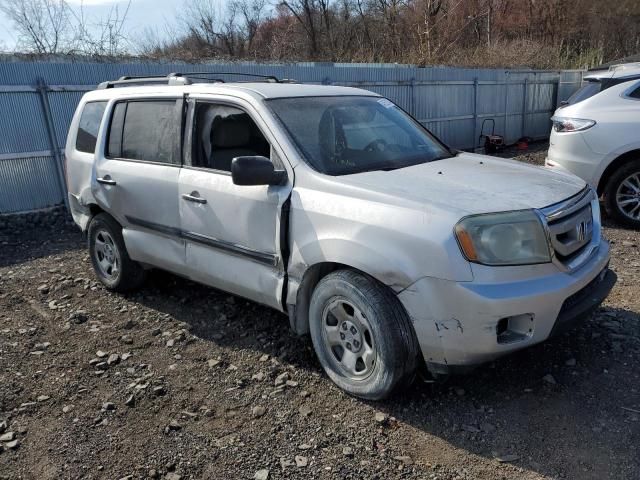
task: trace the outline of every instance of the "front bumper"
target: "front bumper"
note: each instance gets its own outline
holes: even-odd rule
[[[521,267],[523,275],[530,273],[533,278],[511,281],[502,280],[490,283],[456,282],[432,278],[423,278],[400,293],[399,298],[411,316],[425,362],[434,373],[447,373],[468,368],[489,361],[506,354],[542,342],[560,330],[582,319],[600,305],[615,284],[616,275],[608,269],[609,255],[609,243],[602,240],[599,247],[585,264],[575,271],[563,272],[551,266]]]

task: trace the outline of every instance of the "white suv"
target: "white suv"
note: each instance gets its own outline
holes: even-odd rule
[[[592,185],[603,198],[607,213],[618,222],[634,228],[640,228],[640,105],[640,64],[613,67],[612,70],[585,77],[587,83],[569,99],[568,104],[559,108],[552,118],[553,124],[546,166],[566,170],[580,177]]]
[[[294,332],[310,334],[319,359],[330,378],[348,393],[368,399],[381,399],[410,378],[424,361],[434,375],[464,369],[540,342],[589,313],[603,301],[616,280],[609,268],[609,245],[601,236],[599,207],[595,192],[577,177],[507,160],[452,151],[392,102],[371,92],[351,88],[280,83],[191,83],[195,80],[174,73],[169,79],[126,79],[107,83],[82,98],[71,125],[66,148],[69,199],[75,221],[88,235],[88,245],[95,272],[106,287],[120,292],[140,285],[148,268],[158,267],[287,312]]]

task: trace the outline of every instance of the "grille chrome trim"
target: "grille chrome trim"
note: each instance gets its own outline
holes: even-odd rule
[[[587,185],[582,191],[568,199],[541,209],[541,211],[548,221],[552,221],[558,218],[566,217],[575,211],[585,206],[591,199],[587,198],[596,194],[591,187]]]
[[[592,188],[588,186],[580,192],[569,199],[539,210],[539,214],[545,228],[552,257],[552,262],[563,271],[570,272],[582,266],[597,250],[601,241],[601,228],[600,209],[597,196]]]

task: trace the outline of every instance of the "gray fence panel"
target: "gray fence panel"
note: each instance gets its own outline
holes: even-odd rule
[[[46,134],[46,128],[42,114],[40,100],[37,92],[0,92],[0,154],[39,151],[50,149]]]
[[[436,135],[453,147],[468,149],[478,146],[483,122],[487,119],[495,119],[495,133],[504,135],[507,143],[512,143],[522,136],[541,138],[548,136],[550,128],[549,118],[558,103],[571,95],[581,85],[582,71],[514,71],[441,67],[421,68],[406,65],[309,63],[264,65],[249,63],[219,64],[150,63],[26,62],[4,58],[8,61],[0,62],[0,212],[29,210],[61,203],[63,198],[49,139],[38,83],[41,78],[49,87],[46,94],[49,103],[57,147],[63,149],[69,125],[76,107],[84,92],[105,80],[116,79],[123,75],[165,75],[171,72],[229,72],[263,74],[293,79],[305,83],[343,85],[368,89],[389,98],[414,116]],[[485,134],[491,130],[490,123],[485,123]]]
[[[64,148],[69,127],[77,106],[84,92],[61,92],[55,91],[48,94],[52,114],[55,126],[58,145],[60,148]]]
[[[33,210],[56,205],[63,203],[63,194],[60,189],[58,181],[54,158],[49,155],[10,159],[0,159],[0,214],[13,212]]]

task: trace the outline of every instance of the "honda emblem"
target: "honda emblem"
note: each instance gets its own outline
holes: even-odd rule
[[[583,242],[585,240],[587,232],[587,224],[585,221],[581,221],[576,227],[576,233],[577,239],[579,242]]]

